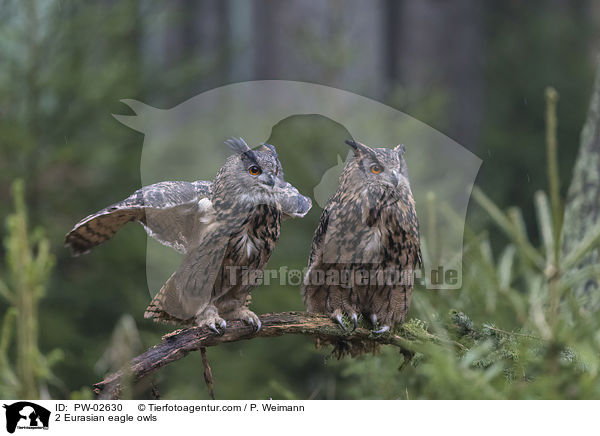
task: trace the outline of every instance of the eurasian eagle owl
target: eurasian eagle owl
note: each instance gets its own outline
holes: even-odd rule
[[[259,318],[247,307],[250,292],[255,285],[245,280],[248,270],[261,270],[267,262],[279,237],[281,219],[288,217],[303,217],[312,207],[310,199],[299,194],[297,189],[285,181],[281,165],[274,146],[267,144],[251,150],[241,137],[225,141],[235,153],[227,159],[212,181],[197,181],[193,182],[173,181],[161,182],[142,188],[126,199],[89,216],[78,223],[66,237],[65,244],[70,247],[75,255],[85,253],[110,238],[125,224],[132,221],[140,222],[150,236],[184,254],[183,260],[178,270],[174,272],[147,308],[144,316],[158,321],[190,323],[208,327],[219,334],[226,328],[226,320],[240,319],[253,326],[256,331],[261,327]]]
[[[376,333],[383,333],[393,328],[395,323],[404,322],[410,303],[414,280],[413,272],[421,263],[418,222],[404,157],[404,145],[399,145],[393,149],[381,148],[372,148],[354,141],[345,141],[353,150],[353,156],[344,167],[337,192],[330,198],[322,214],[314,237],[303,287],[304,300],[309,312],[328,314],[343,327],[342,316],[346,314],[356,327],[360,314],[370,320]]]

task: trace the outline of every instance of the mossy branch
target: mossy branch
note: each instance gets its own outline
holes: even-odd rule
[[[297,312],[261,314],[262,328],[258,333],[253,333],[252,328],[240,321],[230,321],[224,334],[219,336],[206,328],[194,327],[178,330],[163,337],[161,342],[135,358],[130,362],[129,367],[112,374],[93,386],[95,394],[103,398],[118,398],[121,388],[122,379],[126,374],[135,383],[164,366],[183,358],[191,352],[225,343],[264,337],[274,337],[295,334],[311,336],[322,342],[330,342],[367,343],[373,346],[382,345],[391,345],[399,348],[404,355],[411,354],[421,344],[428,342],[450,347],[465,348],[461,344],[438,337],[426,331],[420,323],[408,322],[395,333],[382,335],[375,335],[368,329],[360,325],[352,332],[343,330],[327,316]]]

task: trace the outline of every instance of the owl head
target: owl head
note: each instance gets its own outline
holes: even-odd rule
[[[265,143],[252,150],[242,138],[231,138],[225,142],[234,153],[227,160],[215,178],[216,188],[221,190],[223,196],[227,196],[230,200],[251,205],[268,204],[278,204],[286,215],[297,217],[304,216],[310,209],[312,205],[310,199],[301,195],[296,188],[284,180],[284,174],[275,147]]]
[[[404,157],[405,150],[404,145],[399,145],[392,149],[384,148],[372,148],[353,140],[344,141],[352,148],[354,156],[347,164],[344,174],[346,183],[362,185],[375,185],[397,189],[410,186],[408,178],[407,166]]]
[[[235,154],[228,159],[227,164],[229,168],[229,177],[232,177],[245,190],[271,192],[276,186],[284,184],[283,171],[274,146],[267,144],[262,144],[259,148],[251,149],[242,138],[231,138],[225,142]]]

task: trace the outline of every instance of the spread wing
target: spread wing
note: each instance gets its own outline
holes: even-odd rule
[[[74,256],[89,252],[93,248],[109,239],[122,227],[129,222],[136,221],[142,224],[149,235],[164,245],[170,246],[182,253],[186,253],[189,247],[195,245],[203,227],[212,220],[213,211],[210,199],[211,189],[211,182],[205,181],[188,182],[174,181],[166,181],[143,187],[124,200],[99,211],[81,220],[66,236],[65,245],[71,248]]]

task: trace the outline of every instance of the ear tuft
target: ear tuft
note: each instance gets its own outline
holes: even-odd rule
[[[398,152],[401,158],[405,153],[405,148],[404,144],[398,144],[394,149],[394,151]]]
[[[246,142],[241,137],[237,138],[233,137],[232,138],[225,141],[225,144],[228,145],[231,150],[239,154],[247,153],[250,149]]]
[[[359,149],[358,148],[358,144],[353,140],[345,140],[345,143],[355,150]]]
[[[275,147],[272,145],[267,143],[263,143],[260,145],[262,145],[265,150],[265,151],[269,151],[276,157],[278,156]]]
[[[357,156],[363,154],[368,154],[372,155],[373,154],[373,150],[369,147],[363,144],[353,140],[345,140],[345,143],[350,146],[353,150],[354,151],[354,155]]]

